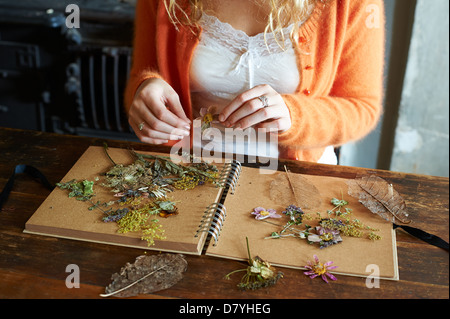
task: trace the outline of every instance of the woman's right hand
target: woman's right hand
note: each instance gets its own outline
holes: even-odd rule
[[[187,117],[181,105],[178,94],[175,91],[168,83],[161,79],[157,78],[153,78],[145,81],[139,86],[129,110],[129,123],[140,140],[145,143],[154,144],[164,144],[171,140],[180,140],[190,134],[190,121]]]

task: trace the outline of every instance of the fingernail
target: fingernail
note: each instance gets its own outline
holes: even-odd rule
[[[181,133],[185,136],[189,136],[190,135],[190,131],[184,131]]]
[[[220,114],[219,117],[219,121],[222,122],[225,120],[225,116],[222,114]]]
[[[190,125],[187,125],[183,127],[187,130],[190,130]]]

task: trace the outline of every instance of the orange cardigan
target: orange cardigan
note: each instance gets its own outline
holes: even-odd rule
[[[320,2],[308,20],[300,27],[297,60],[301,80],[295,94],[282,95],[291,115],[292,127],[287,131],[278,135],[280,157],[315,162],[320,158],[326,146],[332,145],[336,146],[360,139],[366,135],[377,125],[382,109],[384,46],[384,8],[382,0],[329,0],[324,4]],[[139,0],[136,9],[135,31],[133,63],[128,84],[125,93],[125,106],[128,111],[136,91],[140,84],[148,78],[159,77],[168,82],[179,95],[183,107],[188,117],[192,118],[189,79],[189,70],[192,57],[202,31],[195,34],[186,27],[180,27],[178,31],[169,20],[162,0]]]

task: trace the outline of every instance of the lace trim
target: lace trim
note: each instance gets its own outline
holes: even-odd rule
[[[226,48],[232,52],[239,55],[251,50],[255,54],[261,56],[265,56],[276,53],[281,53],[285,51],[277,42],[274,35],[271,33],[260,33],[254,36],[248,36],[244,31],[233,28],[230,24],[220,21],[217,17],[208,15],[204,13],[203,14],[199,22],[203,29],[202,35],[200,43],[208,47],[221,48],[219,47]],[[284,42],[284,48],[288,49],[292,48],[290,34],[294,24],[291,24],[290,26],[283,28]]]

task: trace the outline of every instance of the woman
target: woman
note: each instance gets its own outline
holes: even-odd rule
[[[384,53],[384,29],[383,4],[381,0],[287,0],[269,1],[257,0],[161,1],[141,0],[137,3],[133,65],[125,95],[125,102],[130,124],[142,142],[154,144],[172,143],[190,134],[192,120],[199,116],[201,109],[213,105],[217,106],[218,119],[223,127],[245,129],[249,127],[266,129],[277,136],[278,157],[317,162],[334,163],[332,148],[362,138],[374,128],[381,114],[383,57]]]

